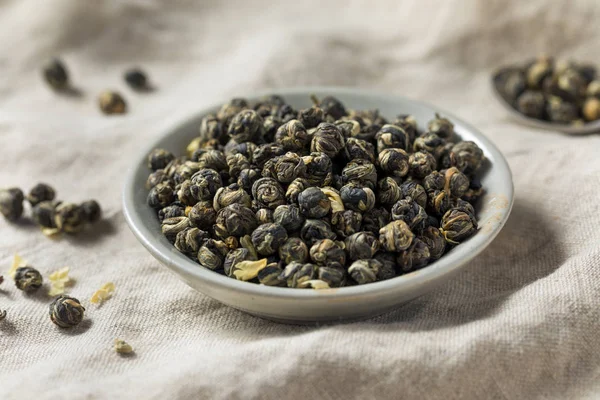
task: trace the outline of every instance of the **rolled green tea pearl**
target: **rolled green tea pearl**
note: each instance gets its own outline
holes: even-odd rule
[[[347,144],[349,139],[359,140],[356,138],[360,133],[361,127],[357,120],[343,118],[343,119],[335,121],[334,123],[338,128],[342,134],[346,139]],[[366,141],[362,140],[362,142],[369,143]]]
[[[190,161],[186,161],[181,164],[176,166],[173,173],[173,179],[176,184],[180,184],[187,180],[191,179],[195,173],[196,174],[200,169],[200,165],[196,162]]]
[[[361,227],[363,218],[362,214],[358,212],[351,210],[344,210],[346,211],[333,212],[331,218],[331,223],[337,235],[342,238],[345,238],[359,231]],[[379,229],[378,227],[377,233]]]
[[[336,125],[329,123],[320,123],[316,129],[311,142],[311,152],[319,152],[325,154],[331,158],[333,158],[344,148],[345,142],[344,137]]]
[[[197,162],[200,168],[206,168],[213,169],[217,171],[227,170],[229,167],[227,161],[226,156],[223,151],[212,149],[199,149],[194,152],[192,156],[192,160]]]
[[[305,221],[305,217],[302,214],[299,207],[295,205],[282,205],[277,207],[273,213],[273,222],[274,222],[282,226],[289,233],[291,233],[300,230],[303,225]]]
[[[397,263],[396,259],[397,254],[393,253],[385,252],[380,252],[373,258],[381,263],[380,269],[377,274],[377,279],[378,281],[390,279],[396,277],[396,267]]]
[[[242,247],[243,248],[238,248],[228,252],[224,260],[223,265],[224,271],[226,275],[230,277],[234,277],[233,272],[237,264],[242,261],[255,260],[251,252],[247,249]]]
[[[305,127],[298,120],[292,119],[279,127],[275,135],[275,142],[283,147],[287,151],[291,151],[295,152],[301,150],[308,144],[309,140],[308,134]]]
[[[289,183],[296,179],[296,178],[305,176],[306,172],[306,166],[302,157],[297,154],[292,152],[289,152],[272,160],[272,168],[268,167],[269,162],[267,162],[263,168],[263,176],[271,177],[282,183]]]
[[[393,123],[393,125],[399,126],[406,131],[409,136],[410,142],[413,143],[418,134],[417,129],[417,122],[414,116],[410,115],[399,115]]]
[[[317,265],[337,268],[342,269],[344,268],[346,261],[346,253],[344,249],[344,243],[331,240],[332,239],[321,239],[323,240],[316,241],[310,249],[310,256],[312,261]]]
[[[543,117],[546,105],[546,101],[544,96],[541,92],[529,91],[525,91],[517,100],[517,110],[526,116],[538,119],[542,119]]]
[[[240,153],[232,154],[227,155],[226,159],[229,169],[228,171],[230,176],[236,178],[242,170],[250,168],[251,166],[250,162],[246,156]]]
[[[433,226],[429,226],[422,231],[422,233],[417,237],[421,241],[428,247],[430,258],[432,260],[436,260],[440,258],[444,253],[446,248],[446,241],[439,229]]]
[[[213,139],[221,140],[223,136],[223,127],[218,117],[214,114],[209,114],[202,118],[199,130],[200,137],[202,141],[207,141]]]
[[[552,74],[552,65],[549,61],[544,59],[545,60],[539,60],[530,65],[526,71],[527,85],[532,89],[540,89],[545,78],[551,74]]]
[[[148,166],[153,172],[160,169],[164,169],[175,157],[172,153],[167,150],[161,148],[157,148],[152,151],[148,156]]]
[[[374,164],[366,160],[359,159],[350,162],[342,169],[342,177],[344,182],[355,183],[368,188],[373,189],[375,188],[377,181],[377,172]]]
[[[302,284],[307,281],[316,278],[317,274],[318,267],[316,265],[308,263],[303,264],[298,262],[292,262],[285,267],[279,278],[287,283],[287,286],[291,288],[296,288],[301,287]]]
[[[386,251],[393,252],[399,252],[407,249],[411,244],[414,238],[414,235],[407,224],[401,220],[397,220],[391,222],[379,230],[379,240],[381,245]]]
[[[177,197],[180,203],[186,206],[191,206],[197,203],[199,201],[192,195],[191,190],[192,184],[190,180],[186,180],[180,185],[177,191]]]
[[[94,200],[89,200],[79,204],[83,212],[86,222],[90,223],[94,223],[101,219],[102,211],[100,206],[98,202]]]
[[[15,221],[21,217],[23,212],[23,205],[24,197],[23,193],[20,189],[16,188],[11,188],[7,189],[0,189],[0,213],[9,221]]]
[[[427,265],[430,259],[430,254],[429,247],[422,241],[418,238],[415,237],[410,247],[398,255],[397,262],[403,272],[406,273],[423,267]]]
[[[246,142],[254,142],[262,138],[263,132],[263,119],[253,110],[247,109],[241,111],[234,116],[228,126],[227,134],[233,139],[239,143]]]
[[[120,93],[108,90],[101,93],[98,99],[99,108],[103,113],[108,115],[119,114],[124,114],[127,110],[127,105],[124,98]]]
[[[240,98],[235,98],[230,101],[222,105],[220,109],[217,113],[217,118],[222,122],[224,131],[226,131],[232,119],[240,112],[244,109],[248,107],[248,103],[246,99]]]
[[[42,201],[32,208],[32,218],[40,227],[47,228],[56,228],[54,219],[56,206],[61,203],[50,201]]]
[[[318,101],[316,101],[316,105],[323,109],[326,114],[330,115],[337,120],[348,114],[343,104],[336,98],[332,96],[327,96]],[[313,97],[313,101],[317,98]]]
[[[49,312],[50,318],[53,323],[62,328],[68,328],[76,326],[83,320],[85,308],[81,304],[78,299],[65,295],[60,295],[49,305]]]
[[[465,168],[463,172],[468,175],[471,175],[477,172],[481,166],[485,158],[483,152],[475,142],[469,141],[458,142],[453,148],[453,149],[465,163]]]
[[[308,218],[321,218],[326,216],[329,212],[331,208],[331,203],[329,199],[321,189],[317,187],[309,187],[299,194],[298,199],[299,211]]]
[[[200,248],[198,252],[197,258],[200,264],[205,267],[212,270],[216,270],[222,267],[225,257],[228,253],[228,249],[224,242],[217,240],[211,239],[207,239]]]
[[[307,219],[304,224],[300,232],[300,236],[305,243],[309,246],[311,246],[319,240],[324,239],[330,239],[335,240],[337,235],[332,231],[331,226],[328,222],[318,219]]]
[[[159,210],[157,215],[159,220],[161,224],[164,219],[176,217],[186,216],[186,207],[183,203],[175,202],[170,205]]]
[[[306,129],[317,127],[320,123],[325,122],[325,113],[319,106],[314,106],[309,108],[298,111],[298,120],[303,124]]]
[[[60,91],[65,89],[68,87],[69,79],[67,68],[61,60],[54,58],[45,63],[42,69],[44,80],[55,90]]]
[[[252,233],[259,225],[256,215],[250,208],[240,204],[235,203],[221,209],[217,213],[216,223],[214,227],[215,232],[219,237],[224,238],[231,236],[243,236]]]
[[[200,229],[203,230],[209,231],[213,226],[216,222],[217,214],[216,210],[214,210],[212,202],[208,201],[200,201],[193,206],[188,215],[191,225]],[[178,216],[177,214],[172,216]]]
[[[190,180],[191,185],[190,188],[191,195],[198,201],[207,200],[213,200],[214,196],[219,188],[223,186],[221,178],[217,171],[210,169],[202,169],[194,173]]]
[[[433,154],[439,147],[445,145],[445,140],[441,138],[435,133],[428,133],[424,135],[416,138],[413,144],[413,152],[428,152]]]
[[[190,220],[184,216],[179,217],[175,217],[162,220],[161,229],[163,234],[169,241],[174,242],[175,239],[178,233],[189,227],[190,227]]]
[[[274,211],[270,209],[264,208],[260,208],[255,212],[259,225],[262,224],[275,222],[274,219]]]
[[[261,171],[256,168],[248,168],[240,171],[240,172],[237,178],[237,184],[242,188],[248,193],[251,193],[252,189],[252,185],[253,185],[255,181],[261,178]]]
[[[395,180],[389,177],[387,177],[380,180],[377,185],[377,199],[381,205],[390,205],[396,203],[400,198],[401,193],[398,185]]]
[[[477,229],[477,222],[474,216],[466,212],[454,209],[451,209],[446,212],[442,218],[440,228],[440,230],[447,242],[451,244],[456,244],[472,235]]]
[[[259,271],[257,276],[259,283],[268,286],[286,286],[286,282],[280,277],[283,271],[281,267],[276,263],[271,263],[264,268]]]
[[[317,152],[313,152],[306,156],[302,157],[306,167],[306,179],[312,186],[327,186],[331,183],[332,177],[332,161],[330,157],[323,153]]]
[[[175,248],[182,253],[187,255],[192,258],[196,258],[198,252],[204,241],[210,238],[210,236],[207,231],[203,231],[195,227],[188,227],[183,230],[179,232],[176,236],[174,243]]]
[[[295,237],[289,237],[279,248],[278,252],[280,258],[286,265],[294,261],[298,262],[303,263],[307,261],[309,255],[309,251],[307,246],[302,239]]]
[[[411,198],[409,197],[397,201],[391,209],[391,214],[392,220],[401,220],[407,223],[408,226],[413,230],[422,230],[427,224],[427,220],[428,216],[425,210]]]
[[[86,221],[86,217],[81,207],[78,205],[70,203],[62,203],[56,207],[54,216],[56,228],[63,232],[70,233],[75,233],[79,232],[84,228]]]
[[[371,232],[378,236],[381,228],[388,224],[391,220],[391,216],[389,211],[382,207],[377,207],[365,213],[362,217],[362,230]]]
[[[281,225],[274,223],[267,223],[260,226],[253,231],[251,235],[252,242],[258,253],[262,255],[271,255],[277,253],[279,248],[288,238],[286,230]]]
[[[579,118],[579,111],[576,104],[565,101],[559,98],[552,98],[547,102],[546,111],[549,119],[553,122],[566,124],[571,123]]]
[[[283,123],[286,123],[290,121],[295,119],[297,116],[297,111],[288,104],[283,104],[279,106],[278,105],[277,110],[275,115],[282,120]]]
[[[340,193],[341,198],[345,207],[352,210],[364,213],[367,212],[373,208],[376,200],[374,192],[369,187],[360,187],[352,183],[349,183],[341,188]]]
[[[404,150],[395,148],[386,148],[378,154],[378,164],[381,170],[392,176],[403,177],[407,175],[409,171],[409,155]]]
[[[284,122],[278,117],[274,115],[269,115],[263,118],[263,124],[264,140],[268,142],[273,142],[275,138],[276,133],[279,128]]]
[[[254,152],[258,147],[258,145],[252,142],[239,142],[233,139],[230,139],[225,146],[223,150],[225,157],[232,155],[239,154],[243,155],[249,162],[253,162],[253,156]]]
[[[418,203],[421,207],[425,208],[427,205],[427,194],[423,186],[417,182],[413,180],[404,182],[400,186],[401,198],[410,197]]]
[[[28,200],[32,207],[43,201],[50,201],[54,200],[56,194],[54,189],[50,185],[43,183],[38,183],[31,189],[27,196],[27,200]]]
[[[273,209],[280,205],[286,204],[285,193],[283,187],[275,179],[266,177],[257,180],[253,185],[252,190],[252,195],[261,207]]]
[[[452,139],[455,134],[454,130],[454,126],[450,120],[446,118],[442,118],[437,112],[435,115],[435,119],[431,120],[428,124],[428,129],[430,133],[436,134],[441,138],[448,139]]]
[[[344,242],[346,251],[348,254],[349,259],[353,260],[364,259],[371,259],[380,248],[380,244],[376,236],[372,232],[362,231],[363,232],[358,232],[346,238]]]
[[[133,68],[125,72],[124,77],[125,80],[130,87],[135,90],[143,90],[148,88],[148,79],[145,73],[141,70],[137,68]]]
[[[360,260],[354,261],[348,269],[348,273],[350,276],[356,283],[361,284],[371,283],[377,281],[377,276],[381,267],[382,266],[380,262],[374,259],[364,259]]]
[[[282,155],[286,153],[286,151],[282,145],[277,143],[267,143],[258,146],[253,152],[252,158],[253,162],[257,167],[262,168],[267,161],[276,157]]]
[[[466,193],[469,188],[470,182],[466,175],[459,171],[456,167],[452,167],[442,172],[445,178],[445,188],[450,192],[451,196],[456,197],[462,197]]]
[[[168,182],[170,179],[164,169],[160,169],[151,173],[148,177],[145,185],[148,190],[154,187],[158,184],[164,182]]]
[[[461,157],[453,150],[454,143],[450,142],[442,146],[439,152],[438,163],[438,168],[443,169],[447,169],[452,167],[456,167],[460,171],[464,170],[465,166],[463,161]]]
[[[43,284],[43,280],[42,276],[38,270],[32,267],[28,266],[24,266],[16,269],[14,277],[16,287],[20,290],[27,292],[31,292],[36,290],[40,288]]]
[[[252,201],[251,197],[244,189],[240,187],[236,184],[233,184],[226,187],[219,188],[215,194],[213,201],[213,208],[217,211],[232,204],[240,204],[247,207],[250,207]]]
[[[444,174],[439,171],[433,171],[432,173],[426,176],[423,180],[423,186],[428,193],[445,190],[444,189],[446,182],[446,178]]]
[[[348,162],[355,160],[362,159],[367,161],[371,163],[375,163],[375,149],[372,143],[367,141],[351,137],[346,140],[345,146],[343,152],[344,159]]]
[[[408,150],[410,143],[410,139],[408,134],[400,127],[391,124],[383,125],[376,135],[377,147],[378,152],[381,153],[384,149],[391,148],[396,148],[404,150]]]
[[[435,159],[433,155],[427,152],[418,152],[412,153],[409,157],[409,164],[410,174],[414,177],[419,178],[423,178],[433,172],[436,168],[437,164]]]

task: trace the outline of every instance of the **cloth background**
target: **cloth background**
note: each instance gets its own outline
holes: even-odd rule
[[[14,226],[0,220],[0,265],[5,275],[16,251],[45,275],[67,264],[77,282],[69,292],[87,305],[87,321],[76,330],[59,330],[49,320],[45,295],[24,296],[8,279],[0,288],[0,307],[8,310],[8,318],[0,324],[0,399],[70,399],[339,398],[470,399],[599,398],[600,256],[599,240],[600,140],[597,136],[574,137],[517,126],[494,101],[489,88],[489,73],[498,65],[527,58],[542,52],[600,63],[598,48],[600,5],[595,0],[523,1],[454,0],[450,1],[304,1],[300,2],[244,1],[5,0],[0,2],[0,184],[28,189],[40,180],[55,186],[62,200],[98,199],[105,211],[105,221],[80,237],[52,242],[26,221]],[[351,86],[391,92],[436,104],[468,120],[491,138],[506,155],[514,175],[516,199],[511,217],[495,242],[461,275],[439,289],[383,316],[358,323],[316,327],[281,325],[246,315],[193,291],[151,257],[129,232],[122,215],[120,194],[128,161],[160,133],[159,126],[177,122],[215,100],[256,89],[318,84]],[[56,96],[40,79],[40,63],[54,54],[64,58],[83,97]],[[105,88],[119,89],[129,102],[130,112],[126,116],[105,117],[97,110],[96,95]],[[133,94],[120,78],[125,68],[140,64],[159,89],[151,94]],[[88,303],[90,295],[108,280],[116,284],[116,295],[99,308]],[[126,340],[137,350],[134,357],[122,358],[111,349],[116,336]]]

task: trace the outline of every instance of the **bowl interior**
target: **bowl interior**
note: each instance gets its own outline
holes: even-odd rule
[[[320,297],[333,298],[353,298],[358,295],[387,291],[400,291],[404,287],[423,285],[440,278],[471,260],[491,242],[507,220],[513,201],[513,189],[511,172],[503,156],[491,142],[474,128],[451,114],[431,106],[401,97],[351,89],[331,88],[304,88],[300,89],[282,89],[246,96],[249,100],[256,100],[264,95],[275,93],[282,95],[288,103],[298,109],[312,106],[309,95],[314,94],[318,97],[333,95],[342,101],[348,109],[377,109],[389,120],[400,114],[411,114],[415,116],[420,129],[425,128],[436,112],[451,119],[459,136],[464,140],[471,140],[479,145],[488,159],[479,176],[486,192],[477,205],[479,229],[475,235],[446,254],[439,260],[420,270],[388,280],[369,284],[336,289],[316,290],[304,290],[265,286],[231,279],[202,267],[177,251],[162,235],[156,214],[146,203],[147,191],[145,184],[149,171],[146,164],[146,156],[153,148],[162,147],[178,155],[184,154],[187,144],[198,135],[198,127],[203,116],[218,109],[218,105],[199,111],[197,115],[167,132],[144,150],[130,170],[125,186],[123,197],[126,220],[133,232],[145,247],[159,260],[188,282],[201,280],[206,286],[254,295],[293,298],[299,299]],[[217,104],[222,104],[226,99]]]

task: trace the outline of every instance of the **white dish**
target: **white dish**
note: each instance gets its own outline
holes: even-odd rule
[[[251,94],[244,96],[253,101],[266,94],[276,93],[282,95],[294,108],[305,108],[312,105],[309,96],[314,93],[318,97],[333,95],[342,101],[350,109],[379,109],[382,115],[389,119],[399,114],[413,114],[421,128],[438,113],[451,119],[458,134],[465,140],[472,140],[482,148],[487,160],[480,177],[486,193],[480,200],[477,209],[480,228],[477,233],[435,262],[420,270],[392,279],[364,285],[322,290],[296,289],[266,286],[235,280],[202,267],[177,251],[162,235],[156,213],[146,203],[147,191],[145,182],[149,173],[146,163],[147,154],[154,148],[159,147],[167,149],[175,154],[183,154],[186,146],[197,134],[200,121],[205,114],[216,111],[218,106],[201,110],[187,121],[167,132],[140,153],[127,176],[123,194],[124,215],[133,233],[155,258],[174,272],[191,287],[222,303],[257,316],[288,323],[301,323],[362,318],[379,315],[434,289],[454,276],[491,243],[507,220],[513,204],[513,187],[511,171],[506,161],[500,152],[486,137],[473,127],[450,114],[435,107],[394,95],[376,93],[356,89],[317,87],[313,88],[279,89],[264,93]]]

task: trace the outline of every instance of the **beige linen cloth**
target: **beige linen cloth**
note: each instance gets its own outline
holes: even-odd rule
[[[27,222],[15,225],[0,221],[0,266],[5,276],[16,251],[45,275],[67,265],[76,282],[69,292],[85,302],[88,319],[76,330],[60,330],[48,320],[48,297],[23,295],[8,279],[0,288],[0,307],[9,313],[0,326],[0,399],[281,399],[285,398],[520,399],[599,399],[600,333],[600,204],[600,137],[574,137],[517,126],[493,100],[488,80],[493,67],[541,52],[583,59],[599,64],[600,6],[596,0],[532,1],[310,1],[294,2],[135,0],[3,0],[0,7],[0,186],[19,186],[26,190],[39,181],[54,184],[62,200],[97,199],[104,207],[104,222],[80,237],[52,242]],[[464,273],[431,293],[376,319],[348,324],[314,327],[280,325],[238,312],[192,290],[151,257],[129,231],[122,216],[121,195],[124,174],[133,158],[168,127],[216,100],[257,89],[321,84],[349,86],[395,93],[436,104],[468,120],[494,141],[507,157],[514,175],[516,199],[511,217],[497,239]],[[82,97],[54,95],[40,79],[40,63],[54,54],[64,58]],[[123,92],[131,109],[126,116],[105,117],[96,106],[97,93],[109,87]],[[142,65],[158,88],[153,94],[135,94],[125,86],[121,73],[129,66]],[[91,294],[108,280],[116,284],[115,296],[100,307],[89,304]],[[119,357],[111,347],[118,336],[135,347],[135,357]]]

